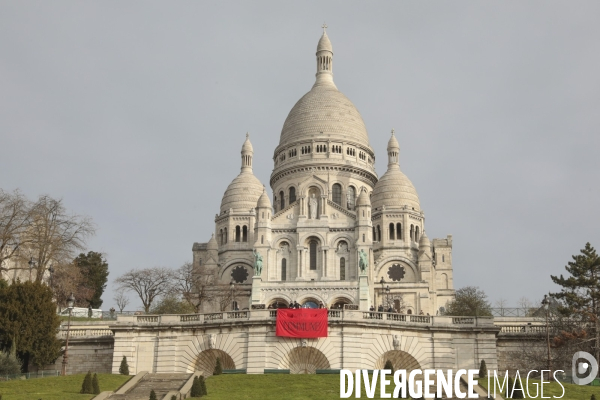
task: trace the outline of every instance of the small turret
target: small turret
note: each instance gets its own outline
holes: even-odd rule
[[[242,164],[241,168],[243,172],[247,170],[252,171],[253,148],[253,147],[249,139],[249,133],[246,133],[246,139],[242,147],[241,153],[242,157]]]
[[[323,24],[323,33],[318,43],[316,55],[317,69],[315,86],[324,85],[331,85],[336,86],[333,82],[333,75],[332,71],[333,63],[333,52],[331,43],[326,32],[327,25]]]
[[[256,224],[256,242],[255,246],[260,246],[268,244],[271,238],[271,222],[272,206],[265,188],[263,186],[263,192],[257,201],[256,212],[257,223]]]

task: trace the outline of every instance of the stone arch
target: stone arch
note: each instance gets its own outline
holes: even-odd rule
[[[330,302],[328,306],[328,308],[332,309],[336,309],[338,308],[334,306],[337,304],[354,304],[354,300],[351,296],[343,294],[339,294],[334,297]]]
[[[267,306],[277,304],[284,304],[287,308],[292,301],[288,296],[279,294],[281,295],[279,295],[275,296],[266,301]]]
[[[330,245],[333,249],[337,249],[337,247],[340,241],[346,241],[348,245],[349,250],[353,248],[355,240],[354,240],[353,236],[350,235],[342,232],[337,234],[329,241]]]
[[[392,255],[379,260],[376,265],[374,270],[377,283],[382,276],[387,282],[388,278],[383,268],[390,262],[402,263],[406,265],[411,268],[416,280],[418,281],[420,280],[417,266],[413,261],[405,257],[401,256]]]
[[[300,185],[299,184],[297,195],[306,196],[307,199],[309,196],[309,191],[311,187],[316,187],[319,191],[321,195],[329,193],[328,192],[328,188],[325,186],[320,182],[319,182],[315,179],[310,179]]]
[[[195,364],[195,369],[201,371],[204,376],[211,376],[213,372],[217,362],[217,358],[220,358],[222,366],[224,370],[236,369],[236,366],[231,356],[222,350],[216,349],[208,349],[201,352],[196,359]]]
[[[375,364],[374,369],[383,369],[387,360],[391,361],[394,368],[394,370],[405,369],[408,376],[412,370],[421,369],[421,365],[413,356],[406,352],[401,350],[391,350],[386,352],[382,356],[378,358]]]
[[[242,264],[246,268],[248,272],[248,276],[247,281],[243,284],[251,284],[254,273],[253,267],[248,260],[240,258],[231,260],[225,265],[220,274],[219,279],[222,283],[229,283],[231,280],[231,276],[232,268]]]
[[[317,303],[315,304],[323,303],[324,305],[327,304],[323,298],[317,295],[313,294],[307,294],[297,298],[296,300],[299,304],[303,305],[303,303],[310,301]]]
[[[328,359],[321,351],[314,347],[304,346],[300,347],[297,347],[288,352],[278,366],[282,369],[289,369],[291,374],[315,374],[317,369],[330,369],[330,364]]]
[[[275,250],[277,250],[281,247],[281,243],[283,242],[287,242],[290,246],[290,250],[292,250],[296,248],[296,242],[295,238],[291,235],[287,234],[283,234],[285,235],[278,236],[273,240],[271,242],[271,248]]]

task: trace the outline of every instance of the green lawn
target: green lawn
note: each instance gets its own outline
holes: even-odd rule
[[[581,386],[573,384],[561,383],[564,387],[564,396],[563,394],[563,390],[559,384],[555,382],[549,383],[544,382],[544,397],[549,397],[554,398],[555,395],[558,398],[562,396],[562,399],[569,400],[590,400],[592,394],[595,394],[598,399],[600,399],[600,386]],[[541,398],[540,387],[540,380],[529,379],[529,392],[533,398]],[[479,379],[479,385],[487,389],[487,379]],[[523,385],[525,385],[525,379],[522,379]],[[496,394],[500,394],[499,389],[498,388]],[[525,398],[529,398],[525,392]],[[536,387],[538,392],[536,397]],[[490,381],[493,382],[493,376]],[[491,394],[493,395],[493,390]]]
[[[58,377],[38,378],[26,380],[16,380],[5,382],[0,382],[0,394],[3,400],[88,400],[94,397],[94,395],[84,394],[79,393],[85,374],[80,374],[64,377]],[[115,390],[132,377],[130,376],[117,375],[107,374],[98,374],[99,382],[101,391],[111,391]]]

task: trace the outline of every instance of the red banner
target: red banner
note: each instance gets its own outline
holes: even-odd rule
[[[328,309],[307,309],[278,309],[276,323],[276,336],[303,338],[308,338],[327,337],[328,331]]]

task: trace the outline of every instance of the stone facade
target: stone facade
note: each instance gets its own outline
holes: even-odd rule
[[[430,240],[425,233],[425,218],[416,190],[399,166],[399,145],[393,131],[388,146],[388,170],[380,179],[375,170],[375,154],[369,143],[369,136],[361,116],[350,100],[340,92],[333,81],[333,47],[325,32],[316,47],[317,69],[315,85],[293,107],[283,125],[279,143],[273,154],[274,167],[270,180],[273,204],[262,184],[252,173],[253,149],[248,134],[241,150],[241,171],[228,187],[222,199],[220,211],[215,217],[215,232],[209,243],[193,243],[193,258],[195,267],[217,270],[222,286],[234,282],[237,292],[236,301],[238,309],[249,309],[253,305],[287,305],[295,300],[306,307],[325,306],[334,309],[350,303],[364,310],[381,305],[407,314],[436,315],[454,296],[452,266],[452,238]],[[216,304],[206,303],[203,312],[220,311]],[[366,271],[362,272],[359,265],[359,254],[365,254]],[[254,269],[257,256],[263,260],[260,275]]]
[[[493,325],[493,318],[451,317],[433,317],[344,310],[329,310],[328,337],[313,339],[295,339],[275,336],[276,311],[256,310],[210,314],[147,316],[119,316],[118,322],[110,327],[114,332],[115,345],[112,369],[117,374],[122,356],[127,356],[131,374],[141,371],[160,373],[183,373],[198,370],[207,375],[212,374],[217,357],[221,358],[224,369],[245,369],[247,373],[261,373],[270,369],[289,369],[291,373],[314,373],[316,369],[382,369],[386,360],[391,360],[396,368],[439,368],[443,369],[478,368],[481,359],[485,359],[489,369],[496,369],[496,335],[499,329]]]

